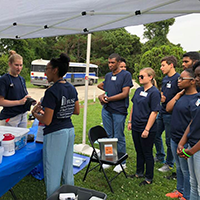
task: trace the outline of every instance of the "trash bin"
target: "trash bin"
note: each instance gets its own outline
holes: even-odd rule
[[[104,193],[97,191],[93,190],[80,187],[69,185],[62,185],[59,189],[52,194],[47,200],[59,200],[59,194],[62,193],[75,193],[75,195],[78,195],[78,200],[88,200],[93,196],[94,196],[103,200],[105,200],[107,199],[107,195]]]

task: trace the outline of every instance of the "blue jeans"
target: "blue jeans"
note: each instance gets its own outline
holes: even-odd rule
[[[44,136],[43,147],[43,157],[44,175],[45,185],[46,183],[47,197],[48,197],[53,193],[60,187],[60,183],[65,184],[74,185],[73,166],[73,156],[74,134],[74,128],[66,128],[68,129],[64,129],[57,131],[53,132]]]
[[[117,149],[118,153],[126,153],[126,144],[125,139],[124,130],[126,115],[117,114],[108,112],[104,107],[102,110],[102,115],[103,125],[110,139],[111,138],[118,138]]]
[[[178,156],[177,154],[177,150],[178,144],[171,139],[171,148],[175,161],[176,165],[177,181],[177,190],[184,195],[182,196],[188,200],[190,199],[190,180],[189,182],[190,176],[189,171],[188,164],[187,160]],[[188,145],[187,144],[183,147],[186,148],[187,148]]]
[[[161,114],[159,113],[157,118],[156,120],[157,126],[157,130],[155,140],[155,145],[157,153],[156,152],[156,157],[162,162],[164,162],[165,156],[165,154],[163,144],[162,137],[161,137],[164,130],[165,130],[166,143],[167,147],[167,153],[166,164],[167,164],[171,167],[173,167],[174,163],[173,155],[172,154],[170,142],[171,138],[170,134],[171,122],[171,115],[167,114]]]
[[[188,159],[188,163],[190,175],[190,183],[191,187],[190,194],[190,200],[200,200],[200,172],[199,174],[200,166],[200,150],[197,152],[192,156]]]

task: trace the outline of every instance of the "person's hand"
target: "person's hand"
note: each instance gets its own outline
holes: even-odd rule
[[[180,154],[182,154],[182,149],[183,151],[184,146],[183,146],[179,144],[178,143],[177,152],[178,156]]]
[[[109,97],[105,96],[105,94],[101,94],[103,95],[99,95],[98,98],[101,104],[102,105],[103,105],[107,103],[109,102],[105,99]]]
[[[35,112],[36,113],[40,113],[43,114],[44,113],[42,109],[44,108],[41,106],[41,102],[37,102],[39,103],[33,108],[31,112],[32,112],[33,116]]]
[[[128,123],[128,127],[127,127],[129,131],[132,130],[132,124],[130,123]]]
[[[142,133],[141,137],[143,138],[147,138],[149,134],[149,133],[150,132],[145,129]]]
[[[166,98],[163,94],[163,92],[161,92],[161,101],[163,104],[166,100]]]
[[[29,96],[25,96],[23,99],[19,100],[19,104],[22,105],[24,105],[26,103],[27,99],[28,98],[32,98]]]
[[[185,92],[185,89],[182,90],[176,94],[176,98],[177,100],[181,98],[181,96],[183,96]]]

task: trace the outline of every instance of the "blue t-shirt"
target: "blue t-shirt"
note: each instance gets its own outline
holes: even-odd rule
[[[112,72],[106,74],[104,82],[103,81],[104,85],[103,87],[105,91],[106,93],[107,91],[107,96],[109,97],[122,93],[123,88],[125,87],[129,87],[131,88],[133,86],[132,79],[130,72],[124,70],[120,70],[122,71],[115,75],[112,74]],[[124,99],[122,99],[117,101],[113,101],[108,103],[104,105],[104,107],[108,112],[113,113],[125,115],[127,115],[127,109],[129,105],[129,96],[128,96]]]
[[[190,95],[184,95],[175,103],[172,114],[171,121],[171,137],[175,143],[176,142],[178,144],[183,135],[185,131],[185,130],[190,122],[192,117],[191,115],[191,111],[192,107],[194,107],[199,95],[197,92],[196,94]]]
[[[173,76],[169,77],[170,76],[165,76],[162,81],[162,87],[161,92],[162,90],[163,94],[166,98],[165,102],[160,104],[162,105],[162,107],[160,113],[163,114],[171,114],[166,111],[166,106],[169,101],[177,94],[180,90],[178,86],[178,77],[181,75],[177,73],[176,72]]]
[[[192,103],[191,112],[192,118],[192,122],[190,126],[190,131],[187,137],[188,137],[188,144],[189,142],[190,146],[194,146],[200,139],[200,93],[198,93],[198,97],[196,101],[197,102],[190,102]]]
[[[25,80],[20,76],[15,77],[9,74],[4,74],[0,79],[0,96],[2,96],[7,100],[20,100],[25,97],[28,93],[26,89]],[[0,120],[1,120],[14,117],[18,115],[19,114],[25,113],[27,111],[24,106],[25,105],[19,105],[21,106],[3,107],[3,108],[0,114]]]
[[[132,121],[132,130],[135,131],[140,132],[144,130],[147,123],[150,115],[152,111],[159,111],[161,107],[160,104],[161,96],[159,90],[154,86],[153,86],[144,92],[144,87],[140,87],[136,90],[134,95],[132,99],[133,104]],[[151,132],[155,132],[156,130],[156,121],[151,128],[150,130]]]
[[[73,127],[73,125],[71,119],[71,115],[73,114],[75,106],[75,102],[78,101],[78,95],[76,90],[74,86],[67,82],[66,83],[62,83],[56,82],[54,85],[47,89],[45,93],[44,98],[42,102],[42,106],[45,108],[49,108],[53,110],[54,110],[52,121],[49,126],[45,126],[44,131],[44,135],[48,134],[52,132],[67,128],[69,128]]]

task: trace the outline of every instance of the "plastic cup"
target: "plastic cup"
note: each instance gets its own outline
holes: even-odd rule
[[[3,157],[4,147],[0,146],[0,165],[2,162]]]

